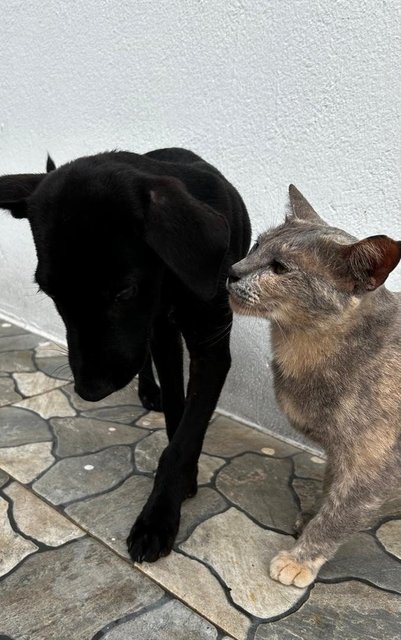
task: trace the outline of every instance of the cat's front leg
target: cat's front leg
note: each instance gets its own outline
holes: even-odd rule
[[[368,474],[362,481],[360,475],[356,477],[350,470],[333,480],[328,493],[322,506],[317,515],[307,524],[295,545],[290,551],[282,551],[273,558],[270,567],[270,577],[286,585],[294,585],[301,588],[306,587],[314,581],[322,565],[334,555],[338,547],[352,534],[362,529],[368,522],[385,498],[391,483],[388,478],[378,474],[373,478]]]

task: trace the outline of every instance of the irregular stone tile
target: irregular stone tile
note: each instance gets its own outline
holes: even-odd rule
[[[16,392],[15,385],[13,379],[7,376],[8,377],[0,377],[0,407],[8,405],[13,403],[21,399],[21,395]]]
[[[51,441],[52,437],[46,422],[39,416],[25,409],[14,407],[4,407],[0,409],[0,447],[13,446],[35,442]]]
[[[317,512],[322,495],[322,485],[321,481],[307,478],[308,479],[299,479],[295,478],[292,483],[292,485],[298,496],[300,501],[300,507],[302,512],[312,513]]]
[[[63,390],[69,397],[74,407],[82,411],[108,407],[112,407],[120,405],[129,405],[134,404],[140,406],[141,404],[136,390],[130,385],[116,392],[97,402],[92,402],[86,401],[79,397],[74,391],[73,384],[70,384],[65,386]]]
[[[25,329],[16,325],[14,325],[6,321],[0,321],[0,337],[11,336],[21,335],[27,333]]]
[[[35,368],[31,351],[14,351],[8,352],[0,353],[0,372],[25,372],[34,371]]]
[[[385,517],[392,516],[396,516],[401,517],[401,495],[397,494],[385,502],[381,507],[379,511],[378,520]]]
[[[322,579],[355,578],[366,580],[379,587],[401,593],[401,563],[387,555],[379,546],[371,535],[364,533],[354,534],[348,542],[341,546],[332,560],[322,567],[318,577]]]
[[[145,563],[140,566],[141,570],[182,600],[199,613],[206,616],[227,632],[233,634],[236,639],[245,640],[250,626],[248,618],[231,604],[219,582],[205,566],[196,560],[173,551],[169,556],[160,559],[155,563]],[[124,640],[128,637],[149,638],[146,634],[139,635],[125,636]],[[176,640],[176,635],[172,634],[166,638]],[[159,640],[159,636],[155,636],[155,640]],[[169,624],[165,627],[169,631]]]
[[[295,475],[300,478],[309,478],[322,481],[323,480],[326,466],[324,459],[312,454],[306,452],[302,452],[293,456]]]
[[[221,468],[225,464],[225,460],[217,457],[211,456],[205,454],[201,454],[198,465],[198,485],[208,484],[212,479],[217,470]]]
[[[73,379],[73,375],[68,363],[68,358],[65,356],[59,356],[58,357],[38,358],[36,360],[37,366],[39,370],[48,375],[54,378],[70,381]]]
[[[42,337],[29,333],[25,333],[27,334],[5,337],[0,337],[0,352],[27,350],[34,348],[40,341]]]
[[[297,452],[296,448],[267,434],[261,432],[251,427],[246,426],[227,417],[220,415],[209,425],[204,442],[203,450],[205,453],[223,457],[231,457],[249,451],[255,451],[260,452],[264,447],[273,448],[277,457],[289,456]]]
[[[50,341],[47,341],[42,339],[42,340],[38,345],[35,350],[35,354],[38,359],[53,358],[57,358],[64,355],[64,358],[67,358],[67,347],[63,345]]]
[[[106,491],[127,477],[132,472],[131,453],[130,448],[125,446],[116,446],[95,454],[64,459],[58,462],[33,485],[34,490],[54,504],[66,503],[72,501],[101,492]]]
[[[398,640],[400,636],[401,618],[401,598],[394,594],[378,590],[356,581],[351,581],[338,584],[316,584],[311,593],[309,600],[297,611],[291,615],[280,620],[259,626],[253,640],[315,640],[319,639],[330,640]]]
[[[227,509],[228,505],[222,496],[216,491],[208,487],[201,487],[195,497],[186,500],[182,505],[180,526],[176,542],[178,545],[185,540],[196,525],[205,520]]]
[[[0,448],[0,467],[16,479],[23,483],[28,483],[33,480],[46,469],[52,465],[55,460],[51,453],[52,442],[41,442],[12,447]]]
[[[21,393],[26,396],[29,396],[41,394],[63,385],[64,381],[55,379],[48,376],[41,372],[36,372],[32,373],[16,373],[12,375],[15,380],[18,388]]]
[[[232,600],[249,613],[262,618],[270,618],[283,614],[294,606],[303,596],[306,590],[280,584],[269,577],[269,565],[272,558],[282,549],[289,549],[295,543],[291,537],[262,529],[234,507],[227,511],[211,518],[197,527],[188,540],[179,546],[186,552],[205,562],[217,572],[230,590]]]
[[[156,470],[159,458],[162,452],[168,444],[168,440],[166,432],[163,429],[152,433],[141,441],[138,444],[135,449],[135,464],[140,471],[147,472],[152,472]]]
[[[27,556],[35,552],[38,548],[34,543],[23,538],[14,531],[10,525],[8,518],[8,502],[0,497],[0,576],[5,575],[21,562]],[[0,590],[0,598],[2,599]]]
[[[165,418],[163,412],[156,412],[150,411],[143,416],[137,421],[137,425],[143,427],[150,429],[156,429],[165,428]]]
[[[385,523],[377,530],[376,535],[387,551],[401,560],[401,520],[393,520]]]
[[[126,543],[126,539],[133,524],[143,507],[152,489],[153,482],[150,478],[143,476],[134,476],[127,479],[120,487],[103,495],[70,505],[66,509],[66,513],[86,530],[103,541],[109,546],[125,557],[129,557]]]
[[[25,399],[15,404],[16,406],[28,409],[38,414],[42,417],[46,419],[53,417],[66,417],[76,415],[76,412],[69,403],[65,395],[59,390],[57,389],[40,395]]]
[[[4,486],[8,481],[9,480],[9,476],[2,470],[0,468],[0,488]]]
[[[0,585],[1,606],[0,611],[0,627],[3,632],[22,640],[60,640],[65,639],[88,640],[109,623],[157,602],[163,594],[161,589],[101,545],[90,539],[84,538],[58,548],[30,557]]]
[[[74,417],[70,418],[57,418],[50,421],[55,434],[57,442],[55,452],[58,456],[63,457],[78,455],[82,453],[91,453],[110,446],[122,444],[132,444],[144,437],[144,431],[134,427],[82,417]]]
[[[119,422],[125,424],[131,424],[144,412],[143,408],[135,405],[120,405],[122,406],[111,407],[89,410],[81,413],[84,417],[97,418],[103,420],[108,420],[114,422]]]
[[[155,610],[149,611],[133,619],[116,626],[103,637],[108,640],[127,640],[127,638],[139,638],[149,640],[186,640],[190,639],[197,640],[217,640],[217,630],[208,622],[200,617],[180,602],[176,601],[172,601]]]
[[[264,457],[253,454],[244,454],[230,462],[217,476],[216,486],[227,498],[247,512],[264,525],[288,532],[293,533],[298,510],[293,494],[289,486],[289,477],[292,469],[290,460]]]
[[[56,547],[72,540],[83,536],[84,532],[59,513],[22,486],[17,483],[13,482],[3,492],[13,500],[13,516],[20,531],[29,536],[49,546]]]

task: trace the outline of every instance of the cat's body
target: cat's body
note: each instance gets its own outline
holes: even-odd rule
[[[271,318],[274,382],[277,401],[293,426],[311,438],[326,451],[328,461],[325,482],[325,498],[317,515],[307,524],[295,546],[290,552],[282,552],[272,560],[271,576],[285,584],[304,586],[312,582],[321,566],[350,534],[366,526],[382,502],[401,486],[401,297],[386,290],[382,284],[401,257],[401,244],[380,235],[359,242],[344,232],[326,225],[293,187],[290,191],[293,213],[282,226],[263,235],[256,250],[234,267],[229,285],[233,309],[242,313]]]

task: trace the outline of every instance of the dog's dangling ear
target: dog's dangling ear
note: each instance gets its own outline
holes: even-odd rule
[[[311,222],[323,225],[327,225],[327,223],[322,219],[320,217],[310,204],[297,188],[293,184],[289,184],[289,191],[290,211],[286,218],[288,221],[295,219]]]
[[[190,290],[203,300],[211,300],[216,293],[220,281],[223,262],[229,246],[230,234],[227,221],[220,213],[190,195],[181,181],[174,178],[167,177],[155,180],[149,187],[148,207],[145,216],[145,239],[150,247],[156,252],[163,261]]]
[[[49,152],[47,156],[46,168],[46,172],[49,173],[57,169],[54,161],[50,155]]]
[[[26,200],[35,190],[46,175],[47,174],[16,174],[14,175],[6,175],[0,177],[0,209],[5,209],[10,211],[14,218],[27,218],[27,204]]]
[[[46,175],[47,174],[17,174],[13,175],[0,176],[0,209],[8,209],[15,218],[27,218],[27,204],[26,200],[35,190]]]

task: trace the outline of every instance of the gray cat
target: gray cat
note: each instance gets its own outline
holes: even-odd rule
[[[261,235],[247,257],[233,266],[228,283],[232,308],[237,313],[268,318],[271,323],[275,393],[279,405],[293,425],[325,449],[328,459],[323,503],[317,514],[308,523],[291,551],[281,551],[271,562],[270,575],[283,584],[304,587],[313,582],[320,568],[349,535],[365,527],[376,510],[401,482],[401,300],[382,285],[401,259],[401,244],[381,234],[359,241],[341,230],[327,225],[293,185],[289,187],[291,211],[283,224]]]

